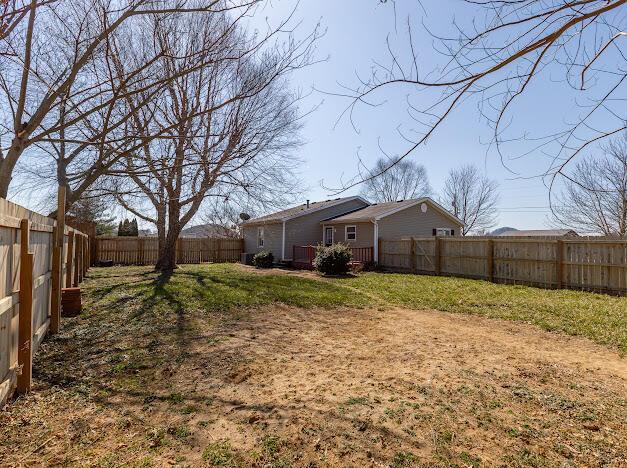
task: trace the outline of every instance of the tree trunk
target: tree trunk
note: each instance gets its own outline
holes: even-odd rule
[[[180,223],[179,216],[180,212],[178,208],[174,203],[170,203],[168,215],[168,231],[163,244],[163,248],[160,247],[159,257],[156,264],[155,269],[161,271],[172,271],[177,267],[176,262],[176,246],[182,228]],[[161,239],[159,243],[161,244]]]
[[[12,142],[12,144],[8,151],[6,157],[3,159],[0,154],[0,197],[7,198],[10,184],[12,180],[12,176],[17,162],[24,150],[25,146],[26,138],[15,137]]]
[[[177,267],[176,262],[176,248],[177,238],[172,242],[168,239],[160,252],[160,254],[155,267],[155,270],[162,271],[172,271]]]

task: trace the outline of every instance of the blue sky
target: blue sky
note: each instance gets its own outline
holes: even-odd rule
[[[377,0],[285,0],[270,0],[251,20],[250,27],[264,29],[267,23],[277,24],[297,6],[293,23],[299,23],[295,36],[306,36],[319,22],[324,33],[317,44],[316,57],[320,62],[292,75],[291,87],[307,96],[302,103],[303,112],[316,108],[306,119],[302,135],[305,142],[296,155],[302,160],[301,173],[304,190],[302,198],[314,200],[357,194],[359,187],[338,193],[337,189],[357,174],[359,157],[367,165],[373,164],[382,154],[380,147],[391,155],[403,153],[408,144],[398,136],[398,128],[409,134],[416,124],[407,114],[405,101],[408,97],[418,106],[431,102],[433,96],[423,95],[410,88],[393,88],[375,98],[384,104],[375,108],[362,106],[356,109],[353,121],[356,131],[348,117],[340,118],[350,101],[331,94],[344,92],[342,86],[358,85],[358,76],[368,76],[375,61],[384,62],[389,59],[386,43],[387,36],[401,56],[408,53],[408,43],[404,28],[409,15],[413,26],[421,71],[434,71],[446,60],[436,49],[437,45],[421,24],[426,25],[433,34],[454,35],[453,20],[467,25],[474,19],[482,20],[482,13],[463,6],[462,0],[424,0],[422,9],[417,0],[398,0],[382,4]],[[409,156],[426,167],[435,195],[440,192],[449,169],[470,163],[476,164],[486,175],[499,183],[498,226],[510,226],[522,229],[541,229],[550,225],[549,193],[542,176],[550,161],[548,156],[537,152],[523,158],[515,158],[527,148],[522,144],[510,143],[503,155],[505,164],[489,144],[493,133],[477,110],[478,101],[470,99],[450,116],[427,143]],[[572,116],[581,111],[572,92],[563,82],[563,71],[547,69],[542,78],[530,87],[527,95],[514,110],[513,131],[544,135],[561,126]],[[36,194],[16,193],[15,201],[36,210],[41,203]],[[113,214],[119,217],[129,216],[122,209],[114,209]]]
[[[374,60],[385,61],[388,57],[386,43],[388,35],[400,53],[407,52],[408,43],[403,33],[408,13],[419,30],[422,21],[435,33],[452,33],[452,20],[469,21],[457,0],[423,2],[426,12],[413,0],[397,0],[394,4],[379,4],[377,0],[302,0],[295,15],[302,21],[300,28],[301,34],[311,30],[319,20],[326,33],[318,42],[317,57],[328,59],[292,76],[292,86],[306,93],[313,89],[331,93],[342,92],[342,85],[354,86],[358,83],[356,75],[367,76]],[[410,157],[427,168],[431,184],[437,194],[442,188],[444,180],[450,168],[469,163],[475,164],[500,184],[499,226],[510,226],[522,229],[545,228],[549,225],[549,192],[541,177],[550,159],[539,153],[519,159],[514,158],[525,148],[509,144],[505,154],[506,168],[499,156],[488,144],[492,135],[491,129],[480,117],[476,103],[471,100],[455,111],[430,140]],[[354,119],[359,131],[355,131],[348,118],[338,119],[349,102],[345,99],[315,91],[304,101],[303,109],[320,104],[316,112],[307,118],[303,136],[306,142],[299,154],[303,161],[302,174],[308,189],[304,198],[323,199],[335,193],[328,188],[337,188],[356,174],[359,156],[368,165],[382,155],[379,144],[390,154],[401,153],[408,145],[399,138],[396,130],[399,124],[404,131],[410,131],[414,122],[406,115],[405,98],[413,90],[406,88],[392,90],[380,98],[388,102],[379,108],[359,108]],[[516,109],[516,131],[541,133],[565,122],[566,116],[578,111],[573,97],[558,76],[548,75],[529,90],[529,95]],[[443,57],[436,52],[432,40],[424,30],[415,33],[422,70],[432,70],[442,63]],[[273,0],[272,5],[256,16],[256,21],[273,23],[290,12],[296,3],[292,0]],[[549,103],[538,113],[537,102]],[[351,194],[359,192],[357,187],[344,193]],[[420,97],[412,96],[420,104]]]

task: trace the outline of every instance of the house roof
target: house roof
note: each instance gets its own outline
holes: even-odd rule
[[[575,231],[566,229],[557,229],[555,230],[512,230],[501,233],[497,236],[512,237],[574,237],[579,235]]]
[[[416,199],[412,199],[393,202],[388,202],[372,204],[366,207],[338,216],[332,217],[322,221],[329,224],[336,224],[350,222],[372,222],[419,204],[426,203],[461,226],[463,226],[464,223],[432,199],[427,197]]]
[[[368,205],[368,202],[362,198],[357,196],[353,196],[319,201],[310,202],[308,207],[306,203],[290,208],[266,215],[248,220],[243,223],[243,225],[267,224],[278,223],[306,215],[353,200],[360,200]]]
[[[180,237],[191,238],[216,237],[233,237],[233,230],[221,225],[212,223],[208,223],[206,224],[202,224],[183,229],[180,234]]]

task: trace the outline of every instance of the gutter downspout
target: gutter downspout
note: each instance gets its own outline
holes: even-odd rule
[[[374,225],[374,263],[378,263],[379,259],[378,244],[378,222],[379,221],[375,220],[373,221]]]
[[[286,227],[286,223],[287,222],[283,221],[282,226],[282,261],[285,261],[285,241]]]

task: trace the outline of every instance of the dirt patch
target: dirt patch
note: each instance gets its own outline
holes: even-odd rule
[[[432,311],[386,310],[305,310],[278,305],[259,309],[209,315],[196,312],[161,318],[158,333],[121,309],[115,323],[88,316],[70,320],[62,334],[45,343],[36,360],[37,379],[34,393],[11,404],[0,415],[0,466],[39,465],[165,466],[419,466],[423,464],[449,466],[627,466],[627,361],[614,352],[583,339],[542,332],[528,325]]]

